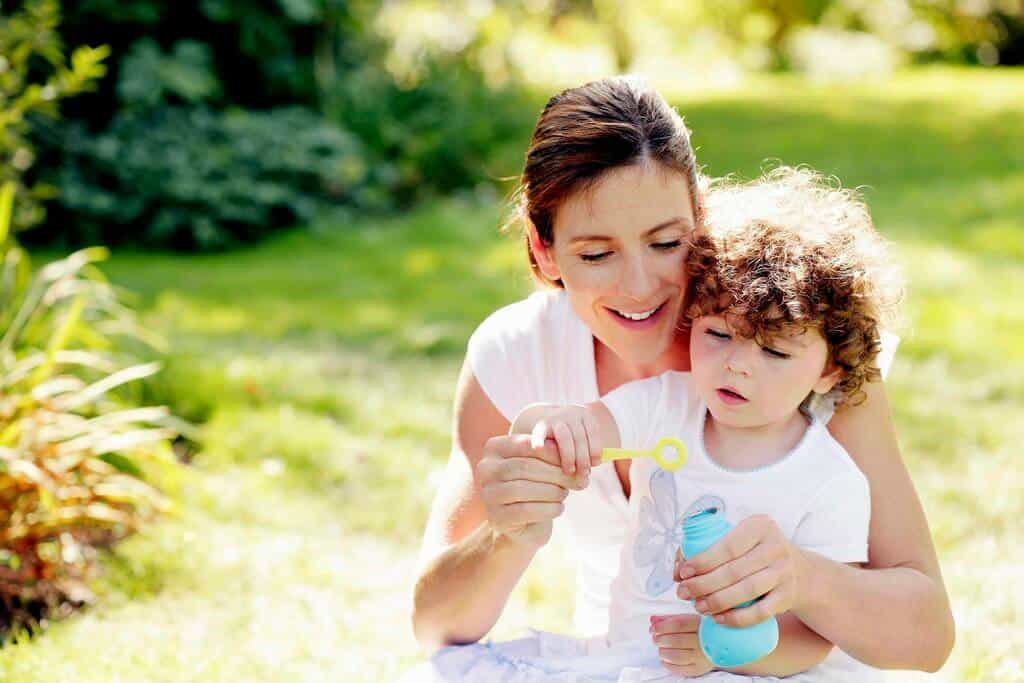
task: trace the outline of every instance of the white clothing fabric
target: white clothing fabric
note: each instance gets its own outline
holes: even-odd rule
[[[677,598],[672,572],[675,555],[683,540],[681,526],[686,517],[714,508],[733,525],[752,515],[765,514],[772,518],[791,542],[841,563],[867,562],[870,513],[869,481],[819,419],[813,417],[800,442],[784,457],[756,469],[736,470],[720,465],[706,451],[703,439],[708,406],[700,399],[689,373],[671,372],[623,385],[602,398],[618,427],[623,448],[650,449],[663,437],[675,437],[684,443],[688,456],[684,466],[674,472],[661,469],[652,458],[635,458],[630,467],[631,492],[627,528],[618,573],[611,586],[609,640],[612,644],[647,638],[650,615],[696,613],[692,603]],[[838,679],[835,667],[846,668],[848,657],[837,649],[818,667],[807,672],[807,680],[830,681]],[[872,668],[857,663],[861,673],[855,680],[872,680]]]
[[[497,409],[511,422],[526,405],[539,402],[562,403],[588,403],[599,399],[594,361],[594,343],[591,331],[573,310],[564,290],[545,290],[495,311],[477,329],[468,342],[467,361],[477,381]],[[555,523],[569,540],[577,565],[577,580],[574,623],[577,635],[592,636],[607,633],[611,583],[618,569],[619,557],[626,529],[628,503],[613,467],[597,467],[592,471],[590,484],[585,491],[571,491],[565,502],[565,512]],[[878,363],[883,375],[887,373],[898,343],[898,337],[885,334]],[[819,397],[808,405],[809,411],[822,422],[828,422],[834,409],[828,397]]]
[[[831,655],[819,666],[802,673],[783,678],[768,676],[749,676],[720,671],[712,671],[700,677],[692,678],[672,674],[661,664],[657,649],[650,638],[613,644],[599,637],[583,638],[534,630],[530,637],[498,643],[486,642],[443,648],[427,662],[411,670],[401,679],[401,683],[664,683],[692,680],[704,683],[813,683],[876,683],[881,680],[879,672],[868,668],[848,656]]]
[[[774,677],[747,676],[714,670],[696,679],[673,675],[662,666],[656,648],[650,638],[611,645],[600,637],[586,639],[534,630],[530,637],[499,643],[488,642],[442,648],[429,662],[412,670],[403,677],[401,683],[603,683],[666,683],[693,679],[702,683],[776,683],[782,680],[795,683],[813,683],[806,673],[782,679]],[[846,676],[828,679],[843,683],[858,683],[862,679]]]

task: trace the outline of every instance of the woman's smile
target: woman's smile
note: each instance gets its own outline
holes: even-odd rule
[[[660,325],[668,308],[666,300],[652,308],[639,310],[622,308],[605,307],[615,321],[627,329],[636,330],[645,330]]]

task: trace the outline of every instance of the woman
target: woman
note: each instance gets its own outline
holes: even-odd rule
[[[549,289],[496,312],[473,334],[456,390],[452,452],[442,489],[434,502],[424,539],[412,621],[418,640],[431,651],[445,644],[475,642],[488,632],[536,551],[548,541],[556,517],[566,522],[578,562],[576,627],[583,634],[601,633],[606,625],[610,582],[617,567],[629,487],[628,461],[591,469],[585,460],[564,472],[554,451],[532,451],[527,436],[507,435],[509,423],[522,407],[533,402],[587,403],[626,382],[672,370],[689,371],[688,337],[676,328],[686,284],[684,270],[686,235],[701,225],[701,179],[684,123],[659,95],[629,79],[607,79],[563,92],[549,101],[536,126],[522,177],[522,215],[532,271]],[[869,564],[863,569],[839,564],[792,546],[773,523],[760,517],[738,525],[722,544],[678,569],[680,599],[697,600],[707,613],[721,613],[728,624],[745,625],[787,610],[857,660],[874,667],[938,670],[948,657],[955,636],[952,616],[923,511],[898,450],[883,386],[866,385],[867,401],[838,411],[828,427],[870,479],[872,511]],[[669,669],[679,665],[678,643],[690,625],[676,618],[655,621],[662,660]],[[761,595],[766,597],[745,610],[723,609]]]

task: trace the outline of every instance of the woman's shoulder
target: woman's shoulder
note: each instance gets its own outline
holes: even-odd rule
[[[492,312],[478,327],[475,334],[482,332],[512,335],[510,334],[534,333],[539,329],[565,317],[571,310],[566,293],[562,290],[538,290],[523,299],[506,305]]]
[[[592,338],[586,325],[574,314],[564,290],[537,291],[524,299],[498,309],[482,322],[470,338],[467,350],[467,362],[475,377],[499,411],[511,420],[523,406],[533,402],[570,399],[575,402],[590,400],[587,388],[593,384],[592,359],[589,371],[583,359],[587,343]]]
[[[469,340],[470,353],[495,346],[508,351],[525,342],[539,343],[550,337],[565,335],[567,325],[572,325],[573,321],[582,324],[573,312],[567,296],[563,290],[540,290],[521,300],[504,306],[491,313],[476,329]]]

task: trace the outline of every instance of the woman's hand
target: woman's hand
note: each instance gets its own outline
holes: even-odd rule
[[[806,597],[807,563],[802,551],[785,537],[774,520],[764,515],[755,515],[743,520],[722,539],[706,551],[686,561],[677,550],[675,580],[679,582],[676,594],[682,599],[695,601],[696,611],[713,616],[718,623],[736,627],[752,625],[775,615],[797,608]],[[737,605],[765,596],[748,607],[733,609]]]
[[[550,538],[553,520],[563,512],[565,499],[569,490],[580,490],[587,485],[589,478],[586,474],[569,475],[562,470],[559,454],[554,442],[543,443],[540,448],[535,448],[528,434],[513,434],[490,438],[486,443],[475,473],[491,528],[501,535],[535,548],[543,546]]]
[[[672,673],[688,677],[699,677],[715,668],[702,651],[698,638],[699,616],[690,614],[679,615],[651,616],[650,630],[654,643],[658,648],[662,664]]]

